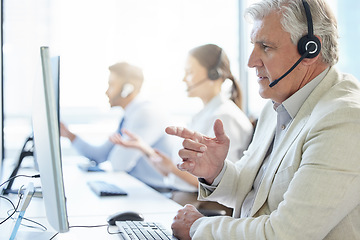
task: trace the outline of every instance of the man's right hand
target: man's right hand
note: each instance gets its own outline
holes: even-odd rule
[[[217,119],[214,124],[214,128],[215,138],[211,138],[201,134],[182,127],[166,127],[166,133],[177,136],[184,139],[183,144],[184,148],[179,151],[179,156],[184,160],[178,166],[179,169],[184,170],[200,178],[204,178],[207,183],[211,184],[221,171],[228,152],[230,141],[224,130],[221,120]]]
[[[60,135],[63,137],[65,137],[68,138],[72,143],[76,137],[76,135],[71,132],[64,123],[60,122]]]

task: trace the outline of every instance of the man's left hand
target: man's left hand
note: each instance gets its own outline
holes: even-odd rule
[[[203,216],[193,205],[186,204],[183,208],[179,210],[177,215],[174,218],[174,220],[171,227],[173,231],[173,235],[179,239],[184,240],[186,240],[191,239],[190,234],[190,229],[193,223],[198,219],[205,216]]]

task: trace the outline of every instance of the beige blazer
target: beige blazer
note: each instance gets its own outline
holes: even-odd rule
[[[228,162],[225,174],[215,191],[209,195],[200,185],[199,199],[218,201],[223,204],[234,208],[234,218],[226,217],[201,218],[194,223],[190,232],[193,239],[249,239],[253,240],[268,239],[312,239],[360,239],[360,89],[358,81],[352,76],[339,73],[335,68],[331,68],[328,73],[306,100],[291,124],[286,134],[273,154],[257,195],[249,218],[239,218],[243,200],[251,189],[254,180],[273,138],[276,124],[276,115],[271,102],[266,105],[260,117],[253,141],[250,145],[243,158],[235,164]]]

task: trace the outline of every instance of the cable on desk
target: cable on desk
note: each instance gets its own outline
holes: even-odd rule
[[[0,198],[4,199],[10,202],[13,207],[14,210],[12,214],[10,214],[7,218],[0,222],[0,226],[2,224],[11,218],[16,212],[18,208],[22,198],[22,196],[21,191],[23,187],[22,185],[19,189],[18,194],[19,198],[16,208],[15,206],[9,198],[5,197],[0,195]],[[40,176],[40,174],[35,174],[37,175],[18,175],[11,177],[7,180],[0,184],[0,187],[4,185],[6,183],[18,177],[36,178],[39,178]]]
[[[0,195],[0,198],[7,200],[12,206],[14,210],[15,208],[15,206],[12,201],[8,198]]]
[[[103,227],[107,226],[107,232],[110,234],[119,234],[119,232],[114,233],[110,232],[109,227],[111,226],[108,224],[104,224],[100,225],[86,226],[71,226],[68,228],[90,228]]]
[[[4,199],[10,202],[13,207],[14,211],[6,218],[2,221],[1,220],[0,225],[2,224],[11,218],[16,212],[20,204],[22,198],[22,194],[20,194],[18,202],[16,206],[15,208],[15,206],[11,200],[3,196],[0,196],[0,198]]]
[[[58,234],[58,232],[54,234],[49,240],[51,240],[55,238]]]
[[[35,174],[37,175],[17,175],[12,177],[0,184],[0,187],[4,185],[6,183],[12,180],[13,179],[17,178],[18,177],[36,178],[39,178],[40,176],[40,174]]]
[[[37,225],[39,226],[35,226],[24,224],[22,221],[21,226],[23,226],[28,228],[37,229],[38,229],[45,232],[45,231],[49,230],[45,226],[40,223],[28,218],[23,217],[22,219],[24,222],[24,220],[32,223]],[[9,215],[9,212],[12,211],[11,209],[7,211],[8,215]],[[11,217],[12,220],[15,220],[15,218]],[[19,211],[14,211],[17,212]]]
[[[69,230],[71,228],[92,228],[103,227],[108,226],[109,229],[109,225],[107,224],[103,224],[101,225],[97,225],[81,226],[69,226]],[[48,240],[50,240],[54,239],[59,233],[57,233]]]
[[[101,225],[97,225],[83,226],[69,226],[69,228],[91,228],[104,227],[109,225],[107,224],[103,224]]]
[[[40,226],[40,227],[28,225],[21,223],[22,226],[35,229],[39,229],[43,231],[46,231],[47,229],[45,226],[40,223],[35,221],[28,218],[23,217],[22,220],[28,221],[37,225]],[[19,204],[18,202],[18,206],[16,208],[14,205],[11,200],[5,197],[1,196],[0,197],[4,199],[5,199],[10,202],[13,207],[14,208],[7,211],[8,217],[5,221],[11,218],[13,220],[14,220],[13,215],[18,212],[17,209]],[[21,186],[19,190],[18,197],[19,195],[19,201],[20,202],[22,198],[22,196],[21,191],[24,186]],[[11,214],[8,213],[11,211],[14,210]],[[34,192],[31,194],[34,195]]]

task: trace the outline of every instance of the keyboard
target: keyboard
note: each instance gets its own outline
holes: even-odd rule
[[[178,239],[173,236],[171,232],[166,229],[159,223],[150,222],[136,221],[116,221],[116,224],[118,228],[120,238],[124,240],[130,240],[136,239],[134,240],[142,239],[146,240],[151,239],[151,240],[155,239],[157,240],[172,239]]]
[[[115,185],[104,181],[97,180],[95,181],[91,181],[87,182],[87,183],[92,191],[97,195],[100,196],[123,196],[127,195],[127,192]]]

